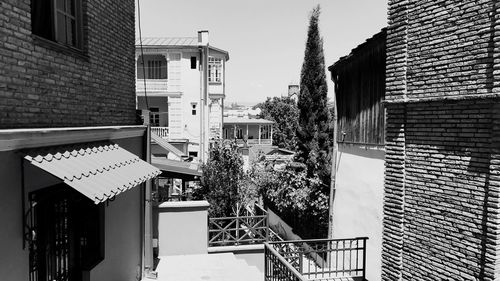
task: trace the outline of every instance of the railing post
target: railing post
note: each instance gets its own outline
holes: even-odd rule
[[[239,233],[240,227],[239,214],[237,214],[236,219],[236,245],[240,244],[239,243]]]

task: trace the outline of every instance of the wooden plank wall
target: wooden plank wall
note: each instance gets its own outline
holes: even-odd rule
[[[383,101],[385,94],[385,85],[386,33],[385,29],[380,32],[352,51],[350,55],[341,59],[329,68],[332,73],[332,78],[335,84],[335,91],[337,100],[338,120],[339,131],[338,138],[339,143],[343,141],[347,142],[365,144],[383,145],[385,137],[385,111],[383,105]]]

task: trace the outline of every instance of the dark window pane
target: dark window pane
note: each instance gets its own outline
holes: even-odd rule
[[[66,11],[65,6],[65,0],[56,0],[56,4],[57,10],[64,11],[62,12]]]
[[[71,15],[74,16],[76,15],[75,4],[76,0],[66,0],[66,12]]]
[[[54,40],[53,18],[53,14],[51,0],[32,0],[31,2],[32,14],[31,12],[32,26],[32,32],[37,35],[43,37],[47,39]]]
[[[196,69],[197,67],[196,68],[197,61],[196,57],[191,57],[191,62],[190,60],[191,64],[191,69]]]
[[[66,44],[68,43],[66,31],[66,19],[64,15],[58,12],[57,14],[57,18],[56,22],[57,26],[57,33],[56,31],[57,36],[56,41],[61,43]]]

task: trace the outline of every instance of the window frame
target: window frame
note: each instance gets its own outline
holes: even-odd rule
[[[223,59],[221,58],[214,57],[210,56],[208,59],[208,80],[209,84],[221,84],[223,80]]]
[[[58,0],[50,0],[50,7],[48,10],[48,14],[41,14],[41,11],[37,13],[36,7],[41,7],[36,2],[41,0],[31,0],[31,15],[32,25],[31,27],[32,35],[40,42],[49,44],[61,50],[68,50],[74,52],[80,53],[84,51],[84,39],[83,16],[83,0],[70,0],[74,5],[74,15],[68,12],[68,8],[65,7],[67,0],[62,0],[64,3],[65,10],[60,10],[58,7]],[[62,40],[60,33],[58,19],[59,13],[66,19],[70,16],[74,21],[74,43],[68,43],[67,37],[68,35],[68,26],[66,23],[64,28],[66,40]],[[43,34],[43,30],[38,30],[35,26],[36,22],[47,17],[48,17],[47,25],[50,25],[50,32]]]

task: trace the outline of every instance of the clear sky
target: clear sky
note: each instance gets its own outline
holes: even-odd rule
[[[229,51],[230,58],[226,71],[226,104],[237,102],[241,104],[253,104],[263,101],[269,96],[278,96],[287,94],[288,83],[299,83],[310,11],[318,4],[321,4],[320,33],[324,40],[325,63],[327,67],[332,64],[340,57],[348,54],[350,50],[378,32],[387,25],[387,0],[209,0],[140,0],[142,37],[196,37],[198,30],[209,30],[209,41],[212,46]],[[333,82],[328,78],[329,96],[333,90]],[[138,35],[136,23],[136,37]]]

